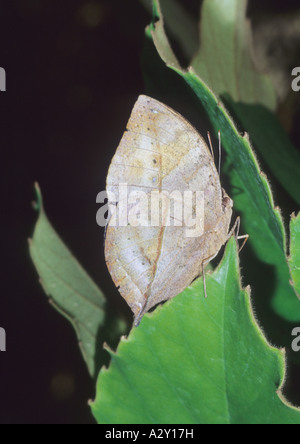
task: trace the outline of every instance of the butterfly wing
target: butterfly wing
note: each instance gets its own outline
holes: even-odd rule
[[[135,104],[125,132],[110,165],[107,180],[107,191],[114,196],[117,203],[116,212],[119,217],[110,221],[107,229],[105,247],[106,262],[114,282],[136,316],[148,310],[159,302],[174,297],[189,284],[199,273],[201,262],[211,246],[208,240],[210,231],[217,225],[220,217],[223,213],[222,202],[222,191],[217,171],[207,145],[197,131],[179,114],[157,100],[141,95]],[[179,203],[180,195],[184,199],[186,192],[198,192],[203,195],[203,207],[204,219],[198,223],[202,228],[201,234],[192,237],[186,222],[183,212],[169,213],[162,204],[152,205],[154,193],[169,193],[172,209]],[[137,214],[142,202],[145,208],[143,226],[137,226],[139,221],[132,223],[132,215]],[[171,226],[164,226],[170,216]],[[194,215],[196,209],[195,202],[192,206]],[[158,212],[162,216],[158,224]],[[120,215],[122,222],[120,226]]]

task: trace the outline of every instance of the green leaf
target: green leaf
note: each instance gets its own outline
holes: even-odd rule
[[[217,94],[223,98],[231,111],[242,126],[244,130],[248,132],[255,145],[276,178],[297,203],[300,203],[300,154],[291,143],[272,111],[276,110],[276,93],[270,77],[258,72],[253,60],[252,33],[250,21],[246,18],[247,0],[226,0],[221,2],[217,0],[204,0],[201,17],[201,47],[192,64],[193,69],[202,80]]]
[[[276,424],[283,423],[300,424],[300,411],[286,404],[281,393],[281,388],[284,378],[284,352],[271,347],[266,341],[256,323],[252,312],[249,291],[241,289],[236,241],[232,238],[227,245],[225,255],[220,265],[213,275],[207,275],[208,299],[204,298],[202,278],[198,280],[181,294],[158,308],[151,314],[146,314],[139,328],[134,328],[127,339],[123,338],[116,353],[110,351],[111,361],[109,369],[102,369],[99,376],[96,400],[91,405],[94,416],[99,423],[112,424],[165,424],[212,424]]]
[[[276,312],[289,321],[300,321],[300,308],[298,298],[289,282],[290,275],[286,257],[286,242],[284,226],[279,209],[275,208],[270,186],[265,175],[260,170],[256,159],[251,148],[248,135],[241,136],[224,106],[204,82],[197,75],[192,69],[187,72],[181,69],[171,48],[164,30],[162,20],[156,20],[147,30],[146,34],[153,42],[162,60],[186,82],[204,108],[216,133],[220,130],[222,135],[222,144],[227,154],[226,158],[228,175],[231,183],[231,196],[234,201],[234,207],[241,215],[243,229],[250,235],[250,242],[259,260],[273,267],[276,281],[272,296],[272,305]],[[155,15],[159,17],[160,12],[158,0],[154,0]]]
[[[251,53],[252,45],[252,34],[250,21],[246,18],[247,0],[204,0],[202,8],[201,32],[200,40],[201,44],[200,49],[192,64],[193,69],[214,92],[219,95],[225,93],[229,94],[234,101],[246,103],[259,103],[272,110],[276,109],[276,95],[272,82],[268,76],[257,72]]]
[[[300,213],[296,216],[292,214],[290,225],[290,250],[289,265],[292,278],[292,283],[297,293],[300,298]]]
[[[266,108],[261,105],[249,105],[241,103],[236,103],[226,96],[224,99],[226,104],[242,126],[244,130],[248,132],[254,144],[255,148],[260,154],[272,173],[282,186],[297,203],[300,204],[300,154],[293,145],[276,116]]]
[[[81,351],[90,373],[93,377],[95,372],[95,360],[97,344],[97,335],[104,322],[105,314],[104,308],[105,300],[103,294],[72,255],[56,233],[49,222],[44,211],[41,193],[38,185],[36,185],[37,201],[37,208],[39,211],[39,217],[34,232],[33,238],[29,241],[30,249],[30,254],[41,280],[41,283],[53,306],[72,323],[77,335]]]
[[[190,61],[197,51],[199,42],[198,31],[198,25],[197,20],[195,17],[188,13],[183,4],[177,0],[161,0],[161,6],[165,21],[166,26],[170,34],[176,42],[178,46],[181,50],[187,61]],[[152,10],[152,0],[139,0],[150,13]]]

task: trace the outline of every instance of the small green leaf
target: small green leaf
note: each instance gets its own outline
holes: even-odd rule
[[[105,299],[103,294],[72,255],[56,233],[49,222],[44,211],[41,193],[38,185],[36,185],[37,201],[36,207],[39,212],[39,217],[34,232],[33,238],[29,241],[31,257],[41,279],[41,283],[53,306],[72,323],[77,335],[81,351],[90,373],[93,377],[95,372],[95,359],[97,343],[97,335],[104,322],[105,313],[104,309]]]
[[[250,21],[246,18],[247,0],[204,0],[201,15],[201,24],[200,49],[192,64],[193,69],[214,92],[219,95],[225,93],[229,94],[234,101],[250,104],[259,103],[272,110],[276,109],[276,94],[270,78],[266,75],[257,72],[251,55],[252,43],[252,35]]]
[[[167,28],[181,50],[187,61],[190,61],[197,51],[199,43],[198,26],[197,18],[187,12],[185,7],[180,0],[161,0],[161,6]],[[152,8],[152,0],[139,0],[151,14]]]
[[[158,52],[163,60],[168,60],[169,65],[180,69],[180,65],[170,45],[165,32],[165,28],[164,19],[161,11],[160,2],[153,1],[153,22],[150,24],[149,29]],[[163,52],[160,55],[160,49]]]
[[[300,204],[300,155],[290,141],[273,112],[276,108],[276,92],[270,77],[258,72],[253,59],[252,32],[250,21],[246,16],[247,0],[226,0],[221,2],[217,0],[205,0],[202,7],[201,20],[201,47],[191,66],[197,74],[215,93],[220,95],[236,119],[249,134],[251,139],[274,175],[296,202]]]
[[[249,134],[256,150],[258,151],[276,179],[295,201],[300,205],[300,153],[295,148],[275,115],[266,108],[261,105],[250,105],[242,103],[236,103],[230,99],[226,94],[223,98],[230,111],[236,119]]]
[[[109,369],[102,369],[99,376],[96,400],[91,406],[94,416],[99,423],[112,424],[167,424],[276,424],[283,423],[300,424],[300,411],[288,405],[282,397],[281,388],[284,378],[284,352],[271,347],[266,341],[255,321],[251,307],[249,291],[241,289],[236,241],[232,237],[227,246],[225,256],[214,274],[206,276],[208,299],[204,298],[202,278],[198,280],[181,294],[145,316],[140,326],[132,330],[128,338],[122,340],[116,353],[111,351],[111,364]]]
[[[187,72],[178,66],[178,61],[170,46],[163,27],[163,20],[156,20],[147,29],[146,34],[153,42],[162,60],[186,82],[204,108],[216,133],[220,130],[222,135],[222,144],[227,154],[226,158],[228,175],[231,183],[231,196],[234,202],[234,208],[240,212],[244,230],[249,234],[251,243],[259,260],[274,267],[274,272],[276,276],[276,284],[272,297],[272,305],[276,312],[289,321],[300,321],[300,309],[299,302],[294,290],[289,282],[290,276],[286,258],[286,240],[283,222],[279,209],[275,208],[271,188],[265,175],[261,172],[251,147],[248,135],[241,136],[235,125],[224,106],[211,90],[197,75],[192,69]],[[158,18],[160,12],[158,0],[154,0],[154,6]]]
[[[292,214],[290,225],[290,250],[289,265],[292,278],[293,282],[292,283],[299,297],[300,297],[300,213],[296,216]]]

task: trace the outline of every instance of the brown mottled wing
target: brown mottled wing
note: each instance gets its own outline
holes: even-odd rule
[[[128,184],[128,196],[135,192],[144,191],[150,199],[150,192],[155,190],[172,192],[178,190],[182,193],[187,190],[204,191],[205,201],[205,233],[209,231],[218,224],[218,219],[223,214],[222,203],[222,192],[217,171],[207,146],[203,139],[191,125],[177,113],[154,99],[140,95],[134,107],[125,132],[110,165],[107,180],[107,191],[116,195],[117,209],[123,208],[126,198],[123,194],[119,194],[119,184]],[[127,226],[113,226],[109,223],[106,234],[105,251],[107,265],[113,280],[136,317],[147,311],[159,302],[172,298],[187,286],[199,273],[201,263],[215,247],[210,235],[193,238],[186,237],[186,227],[162,226],[153,227]],[[133,210],[129,203],[129,211]]]

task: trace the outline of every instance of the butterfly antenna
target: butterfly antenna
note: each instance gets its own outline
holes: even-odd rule
[[[221,169],[221,161],[222,155],[221,138],[221,133],[219,129],[218,133],[219,147],[219,160],[218,169],[219,175],[220,177]]]
[[[207,134],[209,142],[209,144],[212,156],[214,161],[215,161],[214,153],[213,149],[212,142],[209,130],[207,133]]]
[[[203,261],[201,265],[202,271],[203,283],[204,297],[206,298],[208,297],[207,294],[206,277],[205,279],[205,262]]]

